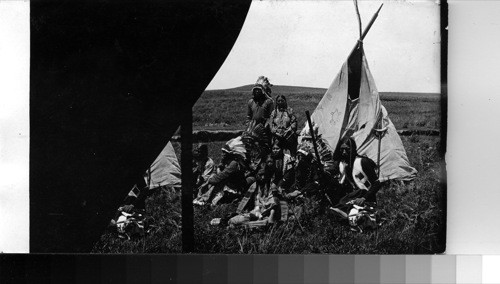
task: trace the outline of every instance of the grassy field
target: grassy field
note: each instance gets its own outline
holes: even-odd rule
[[[247,105],[248,100],[252,97],[251,92],[251,86],[244,86],[234,89],[205,91],[193,107],[193,128],[196,130],[216,130],[225,129],[230,130],[243,129],[246,117]],[[397,129],[406,128],[426,128],[439,129],[440,125],[439,113],[440,111],[440,94],[409,93],[381,93],[381,99]],[[306,110],[313,111],[325,93],[326,89],[282,86],[275,86],[273,89],[273,97],[280,95],[285,95],[288,101],[288,105],[293,108],[299,122],[299,126],[304,125],[306,119],[304,114]]]
[[[377,195],[380,207],[383,208],[384,223],[377,230],[360,233],[351,231],[344,221],[331,213],[319,214],[317,205],[311,200],[299,219],[286,222],[263,231],[253,232],[242,230],[233,230],[209,225],[210,220],[235,211],[235,205],[224,205],[214,209],[195,207],[195,251],[199,253],[273,253],[286,254],[293,253],[366,254],[423,254],[443,252],[445,248],[446,210],[445,212],[446,191],[442,184],[444,180],[443,160],[439,155],[441,137],[413,135],[401,137],[411,164],[419,171],[416,180],[405,184],[396,182],[386,183]],[[106,232],[96,244],[93,253],[181,253],[181,214],[179,193],[172,189],[164,188],[159,190],[147,200],[147,210],[156,221],[154,230],[143,238],[132,240],[120,240],[111,232]],[[195,129],[241,129],[241,112],[244,118],[245,103],[251,94],[238,89],[221,91],[206,91],[194,107]],[[440,105],[439,97],[431,94],[408,94],[392,93],[382,95],[382,102],[386,107],[392,120],[397,128],[439,128],[441,124]],[[325,90],[284,87],[275,89],[275,95],[281,91],[289,98],[290,105],[300,113],[307,109],[313,110]],[[224,142],[220,141],[208,142],[209,154],[217,163],[220,159],[220,149]],[[181,145],[174,142],[174,147],[179,154]],[[304,121],[304,117],[299,115],[299,120]]]

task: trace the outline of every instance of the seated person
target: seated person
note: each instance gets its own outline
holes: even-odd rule
[[[245,175],[247,188],[255,182],[257,173],[260,168],[265,163],[265,159],[269,151],[264,141],[258,139],[252,135],[245,135],[245,133],[242,137],[242,141],[244,141],[246,150],[247,150]]]
[[[338,173],[338,164],[333,158],[333,152],[326,140],[322,138],[317,126],[313,122],[313,131],[320,160],[318,163],[314,148],[311,131],[307,125],[301,133],[300,142],[297,153],[297,159],[295,173],[295,181],[285,196],[292,199],[303,194],[311,196],[320,196],[321,200],[326,199],[330,206],[333,205],[331,201],[331,196],[335,191],[337,184],[335,177]]]
[[[277,140],[275,140],[273,144],[272,151],[266,162],[267,164],[271,163],[271,165],[274,169],[274,174],[272,178],[272,186],[279,188],[284,181],[286,182],[286,179],[293,179],[293,173],[294,161],[292,157],[288,154],[284,153],[282,146],[282,143]]]
[[[331,176],[335,176],[338,172],[338,163],[334,159],[334,152],[326,140],[322,138],[322,136],[319,132],[318,126],[313,122],[313,131],[316,142],[317,149],[320,157],[321,163],[323,167],[324,172]],[[299,145],[299,149],[309,150],[312,157],[314,163],[317,159],[314,150],[312,139],[312,134],[307,124],[306,123],[306,127],[301,131],[299,139],[300,141]]]
[[[212,159],[208,155],[208,148],[206,144],[200,144],[193,152],[193,176],[195,183],[194,182],[195,188],[199,189],[196,197],[201,197],[208,187],[201,187],[210,177],[216,173],[216,167]]]
[[[340,210],[347,214],[348,214],[353,205],[360,206],[368,205],[372,206],[376,205],[376,194],[381,186],[377,173],[378,170],[375,162],[367,157],[358,155],[356,148],[356,144],[353,138],[345,138],[340,145],[340,151],[341,161],[339,166],[340,170],[340,183],[345,193],[345,194],[334,207],[334,211],[339,212]]]
[[[208,185],[209,189],[210,195],[216,192],[216,196],[212,199],[212,206],[223,203],[229,203],[240,197],[246,185],[244,172],[245,168],[244,162],[246,150],[240,136],[227,142],[222,149],[222,159],[221,163],[223,167],[222,171],[210,177],[203,186]]]
[[[256,181],[249,189],[246,196],[246,200],[242,200],[238,206],[237,215],[231,218],[227,222],[230,227],[245,225],[259,227],[274,223],[280,219],[280,207],[278,195],[279,195],[277,191],[271,189],[271,178],[273,174],[273,170],[268,167],[263,167],[258,172]],[[253,208],[251,211],[244,213],[248,208]]]
[[[312,155],[308,149],[299,148],[296,158],[297,158],[295,165],[292,171],[288,171],[283,178],[279,188],[284,198],[290,201],[296,198],[296,197],[303,196],[303,193],[308,189],[307,185],[314,183],[314,166],[312,162]]]

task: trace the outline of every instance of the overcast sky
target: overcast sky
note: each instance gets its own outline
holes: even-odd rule
[[[222,67],[206,89],[214,89],[229,88],[254,83],[259,75],[268,76],[272,84],[328,88],[359,36],[358,24],[353,1],[253,1],[241,32],[233,48]],[[408,92],[440,92],[440,54],[439,5],[430,0],[412,1],[383,1],[367,0],[358,2],[364,28],[382,2],[384,5],[378,17],[364,41],[367,59],[379,91]]]

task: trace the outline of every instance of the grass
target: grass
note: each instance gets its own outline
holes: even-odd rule
[[[443,252],[445,248],[445,240],[446,214],[445,210],[446,192],[443,186],[443,159],[439,155],[441,137],[415,135],[401,137],[411,164],[419,171],[415,180],[409,183],[391,182],[385,184],[376,196],[383,211],[384,224],[376,230],[360,233],[351,231],[347,224],[331,213],[320,214],[315,200],[308,200],[299,220],[293,220],[271,227],[264,231],[229,230],[225,228],[209,225],[210,220],[235,211],[235,205],[223,205],[213,209],[195,207],[195,252],[200,253],[254,253],[293,254],[312,253],[345,254],[426,254]],[[143,238],[132,240],[121,240],[112,232],[105,232],[92,251],[98,253],[181,253],[181,241],[180,194],[173,189],[163,188],[148,198],[146,205],[147,211],[154,217],[156,228]],[[399,93],[382,95],[384,105],[397,128],[439,128],[441,124],[439,96]],[[238,129],[240,118],[235,116],[250,95],[243,95],[240,89],[220,91],[207,91],[196,104],[193,114],[199,118],[195,123],[198,127],[218,129]],[[290,87],[281,89],[286,92],[291,106],[300,111],[313,108],[322,95],[321,89],[299,89]],[[217,164],[220,160],[220,149],[225,142],[215,141],[208,143],[209,154]],[[174,147],[179,154],[180,148],[179,143],[174,143]],[[212,116],[207,118],[210,107]],[[213,125],[205,127],[209,120]],[[222,122],[228,124],[224,126],[217,124]]]
[[[244,86],[235,89],[219,90],[209,90],[204,92],[193,107],[193,128],[197,130],[218,130],[222,129],[231,130],[242,130],[246,119],[247,103],[251,96],[251,86]],[[391,118],[397,129],[406,128],[427,128],[440,129],[440,98],[438,94],[412,93],[380,93],[383,104],[389,113]],[[326,89],[282,86],[275,86],[273,89],[273,97],[280,95],[285,95],[288,101],[288,105],[293,108],[299,122],[299,127],[303,126],[306,120],[305,115],[306,110],[313,111],[325,93]]]

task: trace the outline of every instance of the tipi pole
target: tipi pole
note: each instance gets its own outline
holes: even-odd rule
[[[382,136],[385,132],[387,129],[387,127],[384,127],[383,124],[383,113],[381,112],[380,114],[378,126],[379,126],[379,129],[375,129],[376,134],[378,139],[378,145],[377,162],[378,174],[378,178],[380,178],[380,164],[381,146],[381,142]]]
[[[357,0],[354,0],[354,3],[358,19],[359,27],[359,35],[361,39],[362,37],[362,24],[360,15],[358,5]]]
[[[382,3],[376,12],[372,17],[370,21],[365,29],[361,35],[360,38],[356,44],[353,48],[348,57],[349,58],[352,54],[358,47],[359,43],[359,41],[363,41],[365,37],[369,31],[374,22],[378,16],[379,12],[381,9],[383,5],[383,3]],[[360,22],[360,19],[359,20]]]
[[[313,126],[311,118],[309,111],[304,112],[306,113],[307,120],[309,127],[309,131],[311,136],[313,147],[317,161],[318,165],[319,170],[320,169],[322,175],[323,171],[323,167],[322,165],[320,156],[318,151],[316,138],[318,138],[315,135]],[[333,206],[333,204],[331,200],[328,195],[324,191],[324,197],[325,195],[327,201]]]
[[[378,139],[378,149],[377,166],[378,170],[377,173],[377,177],[380,178],[380,160],[381,144],[381,133],[377,133]]]

